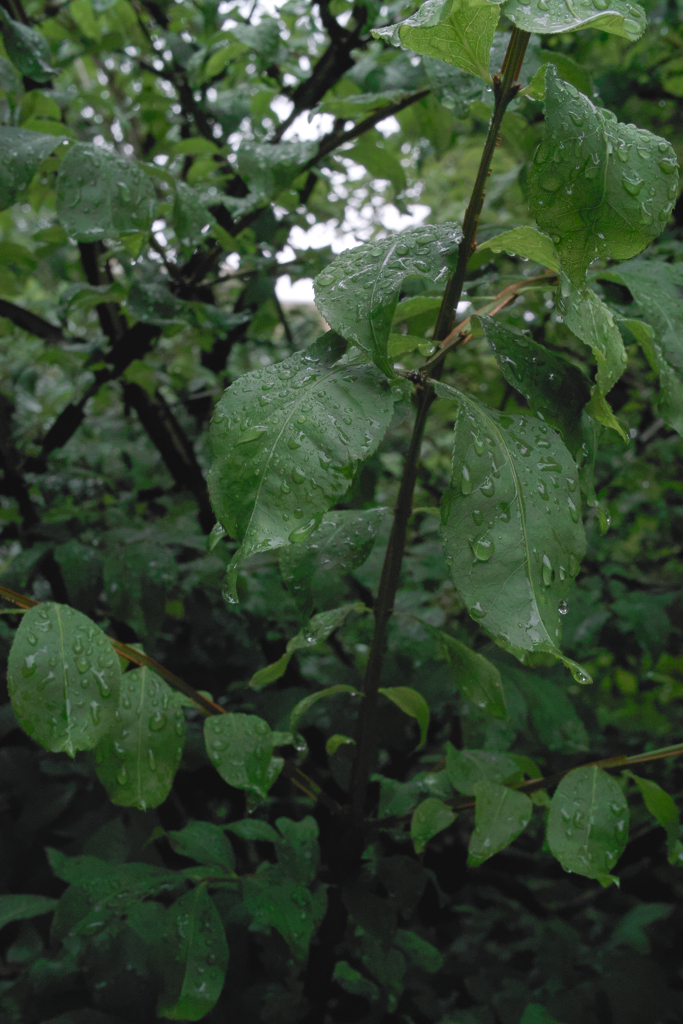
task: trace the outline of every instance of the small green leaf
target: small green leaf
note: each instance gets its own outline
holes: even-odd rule
[[[433,284],[444,283],[456,258],[462,233],[458,225],[447,224],[410,229],[342,253],[314,281],[316,304],[321,314],[334,330],[344,337],[355,342],[387,375],[394,375],[387,357],[387,344],[402,282],[407,277],[425,277]]]
[[[593,28],[631,40],[637,40],[644,32],[647,22],[646,14],[640,5],[629,0],[595,0],[588,4],[571,4],[563,0],[507,0],[503,7],[503,12],[518,28],[530,33],[551,34],[578,31],[587,28]]]
[[[495,718],[502,719],[507,718],[507,710],[500,672],[490,661],[461,642],[439,630],[439,638],[443,644],[449,661],[453,668],[455,685],[461,693],[477,707]]]
[[[523,778],[514,760],[506,754],[479,750],[456,750],[451,743],[446,743],[446,772],[451,785],[463,795],[474,795],[478,782],[486,782],[498,784]]]
[[[417,967],[431,974],[437,973],[443,966],[443,956],[434,945],[412,931],[405,929],[398,929],[395,938],[395,945],[404,952]]]
[[[356,740],[342,734],[334,734],[327,739],[325,749],[328,757],[332,757],[340,747],[348,745],[355,745]]]
[[[525,226],[512,229],[482,243],[477,248],[477,253],[488,249],[495,253],[505,252],[511,255],[517,255],[541,264],[556,272],[560,269],[559,259],[554,245],[550,237],[529,226]]]
[[[554,1017],[540,1004],[530,1004],[526,1007],[519,1024],[560,1024],[560,1022]]]
[[[62,140],[59,136],[32,131],[21,128],[0,125],[0,150],[2,154],[0,161],[0,211],[10,207],[15,201],[19,192],[28,186],[40,164],[52,153]]]
[[[47,40],[40,32],[11,18],[4,9],[0,9],[0,18],[2,35],[7,55],[12,63],[22,74],[36,82],[49,82],[58,72],[51,64],[50,48]]]
[[[171,951],[165,956],[165,984],[157,1006],[157,1014],[165,1019],[196,1021],[204,1017],[218,1001],[223,987],[229,952],[221,920],[204,884],[200,884],[175,902],[167,911],[167,929],[163,939],[164,946]]]
[[[305,164],[315,156],[318,146],[316,142],[281,142],[276,146],[266,143],[243,142],[238,149],[237,158],[239,174],[247,181],[251,190],[260,201],[267,201],[289,186],[297,176]]]
[[[412,93],[399,89],[390,89],[385,91],[356,94],[344,97],[339,97],[327,95],[319,105],[320,111],[330,113],[337,117],[348,119],[364,118],[390,104],[394,104],[408,97]]]
[[[435,797],[430,797],[421,802],[415,809],[412,816],[410,830],[415,851],[418,855],[423,852],[429,840],[434,836],[448,827],[455,821],[457,816],[453,810],[441,800]]]
[[[273,759],[273,737],[269,726],[264,720],[254,715],[231,713],[207,718],[204,724],[205,743],[210,758],[220,775],[229,785],[255,793],[259,797],[264,798],[282,766],[281,759]],[[274,769],[271,765],[271,761],[280,761]]]
[[[392,416],[393,404],[389,387],[373,366],[334,365],[346,347],[339,337],[330,332],[313,347],[278,364],[240,377],[224,394],[214,413],[210,438],[213,461],[208,480],[214,511],[228,533],[242,542],[226,574],[226,598],[235,602],[238,567],[250,555],[306,540],[320,522],[324,513],[348,490],[357,462],[370,456],[380,442]],[[328,413],[337,406],[334,418]]]
[[[426,0],[415,14],[396,25],[372,30],[373,36],[427,57],[438,58],[486,81],[491,81],[489,66],[490,52],[500,15],[499,6],[486,0]]]
[[[380,688],[378,692],[385,696],[407,715],[417,720],[420,730],[420,741],[416,749],[421,749],[426,741],[430,718],[429,706],[422,694],[412,688],[404,686],[396,686],[398,687]]]
[[[470,840],[468,852],[468,862],[470,866],[478,866],[490,857],[506,847],[523,832],[532,817],[533,805],[529,797],[499,784],[483,780],[474,784],[475,806],[475,828]]]
[[[556,68],[560,78],[576,87],[579,91],[590,97],[594,93],[594,88],[589,70],[567,55],[543,49],[542,54],[547,63],[542,63],[527,86],[519,92],[519,96],[529,96],[534,99],[542,101],[545,97],[546,71],[549,63],[553,64]]]
[[[547,829],[547,839],[551,851],[565,869],[598,880],[603,886],[617,880],[610,874],[626,846],[628,838],[629,810],[622,789],[614,779],[596,766],[586,766],[572,771],[560,782],[551,801]]]
[[[46,603],[33,608],[23,615],[11,648],[8,664],[8,687],[13,710],[22,728],[37,742],[50,751],[67,753],[73,757],[78,750],[91,750],[114,725],[121,682],[121,670],[108,638],[88,617],[67,606],[54,603]]]
[[[626,771],[625,774],[635,782],[642,796],[647,809],[657,821],[667,831],[667,841],[670,863],[674,865],[683,863],[683,845],[680,838],[680,823],[679,812],[675,802],[671,796],[654,781],[637,776],[632,771]]]
[[[235,869],[235,859],[233,850],[221,827],[206,821],[192,821],[180,831],[171,831],[166,833],[168,841],[175,852],[203,864],[217,868],[219,873],[233,874]]]
[[[253,915],[253,929],[268,932],[271,927],[275,928],[287,943],[294,957],[305,962],[311,940],[324,916],[327,904],[325,887],[319,887],[314,893],[306,886],[280,873],[279,868],[274,871],[262,872],[244,879],[244,905],[247,911]]]
[[[125,159],[91,144],[77,143],[69,151],[62,162],[57,179],[57,215],[64,229],[78,241],[89,242],[141,232],[147,233],[151,227],[155,195],[153,185],[136,161]]]
[[[98,777],[106,789],[112,802],[121,806],[135,806],[142,810],[157,807],[168,797],[182,754],[185,736],[185,718],[174,692],[163,679],[145,666],[125,673],[122,679],[120,698],[115,722],[97,746],[96,753]]]
[[[341,693],[349,693],[355,695],[359,695],[357,690],[353,686],[346,684],[337,684],[332,686],[308,695],[297,703],[290,714],[290,729],[292,733],[296,733],[300,721],[304,714],[316,703],[321,699]]]
[[[669,143],[645,130],[618,123],[610,113],[597,108],[571,85],[560,81],[553,65],[549,65],[546,73],[545,134],[528,175],[528,189],[530,209],[541,228],[551,236],[559,253],[561,264],[574,283],[581,286],[587,266],[599,256],[625,260],[636,255],[663,230],[677,196],[678,166],[674,151]]]
[[[35,894],[8,894],[0,896],[0,929],[12,921],[26,920],[52,912],[56,907],[59,900]]]
[[[280,837],[274,828],[266,822],[253,818],[248,818],[229,824],[224,828],[246,841],[261,841],[277,843]]]

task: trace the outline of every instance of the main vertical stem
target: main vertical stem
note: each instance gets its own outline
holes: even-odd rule
[[[382,666],[387,644],[388,625],[394,608],[419,464],[422,441],[429,411],[435,396],[433,387],[425,382],[419,386],[416,416],[394,513],[394,519],[384,562],[374,611],[375,627],[364,680],[364,699],[361,707],[352,792],[352,804],[355,817],[360,818],[364,814],[367,786],[377,757],[377,708]],[[445,289],[434,333],[435,341],[440,342],[448,335],[453,325],[456,309],[462,293],[468,262],[475,245],[476,233],[485,195],[485,188],[503,117],[509,103],[518,91],[516,84],[530,35],[513,27],[500,77],[494,77],[495,105],[475,183],[463,223],[463,236],[459,249],[456,268]],[[443,359],[432,368],[432,378],[439,379],[443,366]]]

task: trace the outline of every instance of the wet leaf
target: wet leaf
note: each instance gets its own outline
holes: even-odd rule
[[[55,150],[62,140],[59,136],[2,125],[0,129],[0,151],[2,155],[0,162],[0,211],[10,207],[15,201],[19,192],[28,186],[40,164]]]
[[[0,9],[0,27],[7,55],[12,63],[22,74],[36,82],[48,82],[59,72],[51,64],[50,48],[47,40],[40,32],[11,18],[4,9]]]
[[[304,698],[295,705],[290,715],[290,729],[292,733],[296,733],[300,721],[304,714],[316,703],[321,699],[343,693],[348,693],[358,697],[358,692],[353,686],[346,684],[336,684],[332,686],[313,693]]]
[[[208,480],[214,511],[228,533],[240,540],[240,547],[227,571],[226,598],[235,602],[237,573],[242,561],[255,553],[305,541],[319,524],[323,515],[349,488],[357,462],[368,457],[376,449],[390,421],[393,406],[389,388],[373,366],[333,365],[343,352],[344,345],[336,335],[327,335],[311,348],[269,368],[243,375],[227,390],[218,405],[210,428],[213,463]]]
[[[671,144],[647,131],[617,122],[609,112],[597,108],[571,85],[560,81],[554,66],[549,65],[546,75],[545,134],[528,174],[528,189],[530,209],[540,227],[549,234],[557,248],[562,266],[574,283],[581,286],[587,266],[599,256],[624,260],[636,255],[663,230],[677,197],[678,165]]]
[[[504,4],[503,12],[519,28],[525,31],[542,34],[551,34],[576,31],[586,28],[593,28],[632,40],[638,39],[644,31],[647,23],[646,13],[639,4],[623,0],[589,0],[585,3],[570,4],[564,0],[509,0]]]
[[[62,604],[46,603],[35,607],[23,615],[11,648],[8,665],[8,687],[14,713],[23,729],[46,749],[56,752],[63,751],[73,757],[78,750],[92,749],[114,725],[121,681],[119,663],[105,634],[85,615]]]
[[[460,692],[478,708],[495,718],[502,719],[508,718],[503,687],[499,670],[486,658],[452,637],[440,631],[439,637],[445,648],[449,662],[453,668],[454,683]]]
[[[680,838],[680,815],[674,799],[660,786],[654,781],[637,776],[631,770],[623,773],[635,782],[642,796],[647,810],[666,831],[670,863],[681,865],[683,861],[683,845]]]
[[[266,822],[252,818],[247,818],[240,821],[234,822],[226,826],[226,829],[246,841],[253,841],[278,842],[280,837],[273,827]]]
[[[547,840],[552,853],[560,862],[563,868],[597,880],[606,885],[617,880],[610,874],[626,846],[628,838],[629,810],[622,789],[613,778],[596,766],[587,766],[572,771],[560,782],[551,801],[547,829]]]
[[[234,874],[235,860],[233,849],[222,828],[208,821],[190,821],[182,830],[166,832],[166,836],[173,850],[177,853],[203,864],[216,868],[218,873]]]
[[[208,228],[216,221],[201,199],[197,192],[182,181],[178,181],[175,186],[176,190],[173,208],[173,223],[176,234],[181,244],[187,247],[193,247],[203,241],[208,233]]]
[[[408,716],[416,719],[420,729],[420,741],[416,749],[421,749],[426,741],[430,718],[429,707],[423,695],[413,688],[402,686],[379,688],[378,692],[384,695]]]
[[[0,896],[0,928],[13,921],[25,920],[53,912],[59,902],[55,899],[35,894],[6,894]]]
[[[423,852],[429,840],[434,836],[448,827],[455,821],[457,816],[453,810],[441,800],[435,797],[430,797],[421,802],[415,809],[412,816],[410,830],[415,851],[418,855]]]
[[[271,927],[276,929],[288,945],[294,957],[300,961],[305,961],[311,940],[325,913],[327,902],[325,887],[319,887],[313,894],[307,886],[280,873],[279,869],[263,872],[244,880],[244,906],[253,916],[253,929],[268,932]]]
[[[266,143],[242,142],[237,153],[238,172],[247,182],[252,192],[261,200],[266,201],[290,185],[298,175],[305,164],[315,156],[319,145],[315,142],[281,142],[276,146]]]
[[[470,840],[468,851],[468,862],[470,866],[477,866],[507,846],[523,832],[531,819],[533,808],[532,800],[524,794],[489,781],[479,781],[474,785],[475,805],[475,828]]]
[[[477,252],[489,250],[495,253],[505,252],[511,255],[517,255],[541,264],[556,272],[560,269],[559,261],[555,247],[550,237],[530,226],[522,226],[502,233],[478,245]]]
[[[185,740],[185,722],[183,710],[178,704],[177,695],[164,680],[145,666],[125,673],[122,678],[119,703],[114,724],[97,746],[96,753],[98,777],[106,789],[112,802],[121,806],[132,806],[145,810],[159,806],[169,794],[179,765]]]
[[[476,785],[481,782],[486,782],[500,784],[520,777],[518,767],[512,758],[506,754],[479,750],[456,750],[451,743],[446,743],[446,772],[451,785],[459,792],[465,795],[475,795]]]
[[[207,718],[204,724],[204,735],[208,755],[219,773],[229,785],[255,793],[259,797],[264,798],[280,772],[283,761],[273,757],[273,735],[267,723],[258,716],[238,713],[230,713]]]

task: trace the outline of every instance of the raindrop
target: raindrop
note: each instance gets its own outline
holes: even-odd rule
[[[480,561],[488,561],[494,553],[494,542],[486,536],[475,540],[470,540],[470,545],[475,558]]]
[[[480,602],[476,602],[474,605],[469,608],[469,613],[471,617],[478,620],[482,619],[486,616],[487,612],[483,609]]]
[[[123,786],[127,785],[129,780],[127,770],[123,765],[117,775],[117,781],[119,785]]]
[[[464,496],[471,495],[473,487],[468,467],[463,464],[461,474],[461,492]]]
[[[542,577],[544,586],[549,587],[552,583],[555,575],[553,567],[548,555],[544,554],[542,560]]]
[[[566,615],[568,611],[568,605],[566,600],[562,600],[558,606],[558,611],[560,615]]]
[[[151,732],[158,732],[163,730],[167,722],[167,716],[161,711],[155,711],[149,720],[148,725]]]
[[[481,485],[480,489],[483,494],[487,497],[492,497],[495,493],[495,482],[487,477]]]

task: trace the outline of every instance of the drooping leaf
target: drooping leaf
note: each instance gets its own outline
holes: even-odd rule
[[[152,223],[154,200],[154,189],[150,179],[135,161],[126,159],[88,143],[76,143],[62,161],[57,180],[57,215],[66,232],[81,242],[92,242],[106,238],[115,238],[139,232],[148,233]]]
[[[334,331],[359,345],[386,374],[393,374],[387,358],[387,343],[402,281],[409,276],[426,277],[433,283],[444,281],[452,267],[462,235],[459,225],[446,224],[411,229],[342,253],[314,281],[316,304],[322,315]]]
[[[210,440],[214,460],[208,480],[214,511],[228,533],[242,543],[226,574],[226,597],[234,602],[238,565],[252,554],[305,540],[319,524],[323,515],[349,487],[357,462],[368,457],[376,449],[390,421],[392,406],[391,391],[373,366],[334,365],[345,347],[337,335],[326,335],[315,346],[276,365],[241,376],[224,394],[213,417]]]
[[[629,810],[622,789],[613,778],[596,766],[587,766],[572,771],[560,782],[551,801],[547,829],[547,839],[551,851],[565,869],[595,879],[606,885],[615,880],[610,873],[624,850],[628,839]]]
[[[300,721],[304,714],[316,703],[321,699],[341,693],[347,693],[355,695],[359,695],[357,690],[352,686],[348,684],[336,684],[310,694],[297,703],[290,714],[290,729],[292,733],[296,733]]]
[[[511,255],[517,255],[541,264],[556,272],[560,269],[559,261],[556,250],[551,238],[531,226],[523,226],[506,231],[478,245],[477,252],[489,250],[495,253],[505,252]]]
[[[530,209],[541,228],[550,235],[557,248],[562,266],[575,284],[581,286],[587,266],[595,259],[603,256],[626,260],[638,253],[663,230],[677,196],[678,168],[675,153],[669,143],[647,131],[619,123],[607,112],[597,108],[571,85],[560,81],[553,65],[549,65],[546,73],[545,134],[528,174],[528,189]]]
[[[333,581],[343,573],[364,563],[371,551],[381,523],[387,511],[386,507],[363,510],[337,511],[326,514],[318,528],[302,543],[283,548],[280,555],[280,569],[283,581],[303,614],[309,615],[317,595],[326,593],[331,576]]]
[[[509,755],[481,750],[456,750],[451,743],[446,743],[446,772],[451,785],[463,795],[474,795],[476,786],[480,781],[499,784],[521,778],[518,767]]]
[[[10,207],[15,201],[19,192],[29,185],[39,165],[52,153],[62,140],[57,136],[10,126],[0,126],[0,211]]]
[[[507,710],[500,672],[488,659],[447,634],[440,632],[439,638],[443,644],[449,661],[453,668],[453,682],[460,692],[478,708],[495,718],[502,719],[507,718]]]
[[[184,714],[176,699],[176,694],[163,679],[145,666],[125,673],[122,679],[119,704],[113,725],[97,746],[96,753],[98,777],[106,789],[112,802],[121,806],[135,806],[142,810],[157,807],[167,798],[180,762],[185,738],[185,723]]]
[[[611,311],[593,290],[587,287],[576,288],[564,277],[558,293],[557,305],[568,328],[591,348],[597,364],[597,372],[590,402],[586,409],[601,425],[614,429],[625,441],[628,437],[606,400],[606,396],[626,370],[627,357],[622,338]]]
[[[507,673],[526,698],[533,724],[540,740],[550,750],[564,751],[568,753],[589,750],[589,741],[586,729],[567,695],[561,686],[535,672],[528,672],[508,668]]]
[[[166,832],[167,839],[175,852],[198,862],[218,869],[219,873],[234,874],[235,860],[233,849],[222,828],[208,821],[190,821],[182,830]]]
[[[217,1002],[223,987],[229,954],[222,923],[214,904],[207,892],[205,884],[201,884],[176,901],[167,911],[167,930],[162,940],[169,951],[165,958],[165,984],[157,1005],[157,1014],[167,1019],[196,1021],[205,1016]]]
[[[78,750],[92,749],[114,725],[121,681],[121,671],[108,638],[88,617],[67,606],[54,603],[46,603],[35,607],[23,615],[11,648],[8,664],[8,688],[14,712],[22,728],[43,747],[54,752],[64,751],[73,757]]]
[[[418,855],[423,852],[428,842],[432,837],[450,826],[455,820],[457,816],[453,810],[441,800],[435,797],[429,797],[418,805],[412,814],[410,830],[415,851]]]
[[[442,500],[442,539],[453,580],[476,621],[494,638],[516,654],[526,651],[546,651],[568,663],[559,650],[560,630],[559,604],[566,598],[586,548],[581,519],[577,467],[558,434],[535,418],[502,414],[440,383],[436,393],[459,402],[455,426],[451,483]],[[581,681],[588,681],[586,674],[573,663],[568,665]]]
[[[542,346],[526,335],[506,327],[491,317],[477,317],[472,319],[474,328],[480,326],[493,350],[505,379],[526,398],[531,412],[558,430],[570,452],[575,455],[583,440],[581,425],[582,412],[590,397],[589,385],[583,373],[565,357]]]
[[[644,31],[647,23],[646,13],[639,4],[628,0],[592,0],[588,3],[570,4],[562,0],[507,0],[503,7],[503,12],[518,28],[528,32],[543,34],[551,34],[576,31],[586,28],[593,28],[632,40],[638,39]]]
[[[5,894],[0,896],[0,928],[14,921],[25,920],[53,912],[59,902],[55,899],[35,894]]]
[[[7,55],[15,67],[24,75],[36,82],[48,82],[58,73],[51,63],[51,56],[48,41],[40,32],[11,18],[4,9],[0,9],[0,27]]]
[[[420,729],[420,741],[416,749],[421,749],[426,741],[430,718],[429,707],[423,695],[413,688],[404,686],[395,686],[397,687],[379,688],[379,693],[383,694],[408,716],[416,719]]]
[[[273,757],[273,735],[267,723],[258,716],[238,713],[231,713],[207,718],[204,724],[204,734],[207,751],[211,760],[219,773],[229,785],[252,792],[263,798],[281,770],[283,760]]]
[[[642,796],[647,809],[661,826],[666,830],[669,855],[669,862],[680,866],[683,862],[683,844],[680,838],[680,818],[679,811],[673,798],[663,788],[653,781],[638,776],[628,770],[625,774],[635,782]]]
[[[438,58],[486,81],[490,81],[489,60],[491,46],[500,15],[499,6],[486,0],[426,0],[415,14],[396,25],[373,30],[373,36],[427,57]]]
[[[477,866],[507,846],[523,832],[532,817],[533,805],[531,799],[526,795],[495,783],[483,780],[474,784],[475,806],[475,828],[470,840],[468,851],[468,862],[470,866]]]

